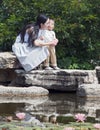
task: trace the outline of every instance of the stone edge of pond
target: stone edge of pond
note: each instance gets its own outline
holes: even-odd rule
[[[10,86],[6,86],[0,85],[0,94],[1,98],[2,96],[6,97],[4,96],[9,97],[26,97],[26,96],[30,97],[41,96],[45,96],[49,94],[49,91],[47,89],[40,87],[35,86],[25,87],[20,87]]]
[[[76,93],[77,93],[77,96],[84,97],[98,98],[100,98],[100,84],[83,84],[79,85],[79,86]]]

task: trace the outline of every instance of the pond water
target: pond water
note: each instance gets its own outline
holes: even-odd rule
[[[64,116],[64,117],[72,115],[79,112],[84,113],[88,116],[90,117],[94,117],[94,118],[99,120],[100,118],[100,99],[92,98],[83,98],[77,97],[75,93],[50,93],[49,96],[35,97],[32,99],[27,98],[29,97],[23,98],[25,99],[14,97],[12,98],[0,97],[0,115],[14,115],[17,111],[22,112],[30,113],[31,114],[37,116],[38,116],[38,114],[40,119],[40,115],[49,116],[54,115],[60,116]]]

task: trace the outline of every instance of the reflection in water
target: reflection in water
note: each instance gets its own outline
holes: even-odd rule
[[[87,112],[89,117],[90,116],[91,116],[99,119],[100,117],[100,99],[98,98],[92,97],[94,98],[82,98],[78,97],[77,104],[78,102],[78,109],[81,110],[81,109]]]
[[[75,93],[53,93],[48,96],[49,97],[45,96],[41,97],[36,97],[32,99],[8,99],[10,100],[0,98],[0,114],[11,114],[17,111],[22,111],[27,112],[29,113],[39,115],[37,114],[47,115],[51,115],[55,114],[58,115],[62,115],[66,116],[70,114],[74,114],[79,112],[83,112],[87,114],[88,116],[97,117],[95,118],[100,118],[100,103],[99,105],[100,99],[90,98],[83,98],[77,97]],[[2,102],[3,100],[3,104]]]
[[[17,111],[22,111],[22,110],[25,106],[25,104],[23,103],[20,104],[16,103],[3,103],[1,104],[0,105],[0,115],[11,114],[13,114]]]
[[[43,96],[39,97],[35,97],[31,98],[27,97],[22,98],[20,97],[12,97],[14,98],[10,97],[11,98],[5,97],[0,97],[0,101],[1,105],[3,103],[25,103],[32,104],[36,105],[41,104],[46,101],[48,100],[48,96]]]
[[[52,93],[54,94],[50,94],[48,98],[48,100],[41,104],[35,105],[33,104],[29,105],[31,104],[26,104],[25,109],[25,110],[29,112],[30,110],[32,113],[33,114],[38,114],[38,113],[42,114],[46,114],[50,115],[55,114],[61,114],[74,113],[74,112],[76,108],[76,103],[77,105],[76,100],[76,95],[74,94],[69,94],[65,93],[67,94],[63,93],[64,94],[58,93]]]

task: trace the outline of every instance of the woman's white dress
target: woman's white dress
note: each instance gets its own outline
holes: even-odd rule
[[[15,42],[12,47],[12,50],[18,59],[22,66],[25,70],[26,71],[30,71],[36,67],[40,64],[46,59],[47,59],[47,58],[49,54],[48,48],[45,46],[40,47],[38,46],[32,45],[34,46],[28,46],[28,35],[26,32],[24,39],[24,43],[20,43],[21,40],[20,35],[18,35]]]

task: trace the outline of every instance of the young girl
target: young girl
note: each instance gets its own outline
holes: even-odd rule
[[[61,69],[57,67],[57,60],[56,55],[55,46],[53,45],[51,45],[48,47],[50,55],[51,56],[47,56],[49,57],[45,60],[45,67],[46,65],[48,69],[49,63],[51,63],[51,67],[55,70]],[[54,20],[53,19],[49,19],[49,24],[48,28],[49,32],[48,35],[48,40],[51,41],[55,39],[59,40],[56,38],[55,32],[53,31],[55,24]]]
[[[53,31],[54,27],[54,20],[50,19],[48,21],[48,25],[47,26],[45,25],[41,25],[38,36],[40,37],[38,38],[40,38],[45,42],[49,42],[53,40],[56,40],[58,44],[58,40],[55,35],[55,32]],[[44,66],[46,70],[49,70],[54,69],[55,70],[59,69],[57,66],[57,62],[55,48],[56,43],[55,45],[49,45],[48,48],[50,54],[46,60],[45,59]]]

